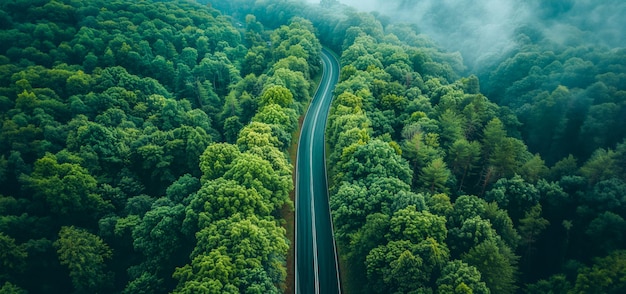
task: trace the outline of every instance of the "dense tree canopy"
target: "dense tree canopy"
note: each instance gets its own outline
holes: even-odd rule
[[[516,28],[509,50],[467,70],[462,54],[440,49],[420,25],[402,24],[382,14],[358,12],[335,1],[321,1],[321,5],[291,0],[176,1],[129,1],[15,0],[0,2],[0,158],[0,292],[227,293],[279,293],[291,290],[289,260],[293,181],[291,157],[300,121],[322,69],[319,57],[323,44],[339,54],[342,67],[326,129],[331,207],[345,290],[364,293],[623,293],[626,216],[625,49],[585,42],[599,39],[583,27],[574,38],[557,40],[540,25],[565,23],[565,27],[597,26],[596,19],[565,17],[568,12],[591,6],[583,1],[555,1],[537,10],[539,23]],[[624,11],[624,3],[609,0],[594,11]],[[418,5],[409,1],[387,1],[389,5],[408,9]],[[454,28],[443,9],[431,15]]]
[[[310,99],[314,80],[320,73],[319,57],[321,48],[311,23],[303,18],[283,22],[277,30],[267,30],[250,14],[245,26],[209,6],[187,1],[41,1],[6,1],[0,4],[0,117],[1,121],[0,138],[0,232],[2,292],[147,293],[206,291],[242,293],[278,293],[286,288],[288,242],[284,219],[293,208],[290,194],[293,190],[292,165],[287,154],[301,114]]]

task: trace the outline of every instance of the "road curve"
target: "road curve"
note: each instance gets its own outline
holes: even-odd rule
[[[296,167],[295,232],[295,294],[318,293],[328,294],[341,293],[337,256],[328,198],[328,190],[325,159],[325,142],[324,135],[328,113],[339,74],[339,64],[336,58],[328,51],[323,48],[321,57],[324,68],[323,75],[319,86],[306,114],[301,130],[298,147]]]

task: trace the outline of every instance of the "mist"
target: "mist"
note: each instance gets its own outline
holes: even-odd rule
[[[605,45],[611,47],[621,47],[626,45],[623,30],[626,26],[626,1],[620,0],[597,1],[589,0],[568,0],[547,2],[540,0],[485,0],[481,1],[463,0],[339,0],[340,4],[348,5],[365,12],[375,11],[387,17],[389,21],[415,24],[421,32],[427,35],[443,48],[449,51],[459,51],[470,69],[491,61],[519,45],[519,30],[528,31],[559,44],[574,45],[583,45],[587,42],[596,45]],[[316,0],[307,0],[309,2],[320,3]]]

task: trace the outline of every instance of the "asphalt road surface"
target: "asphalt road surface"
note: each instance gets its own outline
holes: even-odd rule
[[[339,74],[339,64],[336,58],[324,49],[321,56],[324,70],[322,79],[305,117],[302,127],[299,141],[296,171],[295,246],[295,292],[299,294],[312,293],[321,293],[326,294],[341,293],[336,249],[329,206],[325,156],[325,144],[324,135],[328,113]]]

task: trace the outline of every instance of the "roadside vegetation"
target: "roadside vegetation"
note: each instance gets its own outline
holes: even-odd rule
[[[558,43],[532,27],[519,28],[515,49],[490,61],[489,65],[468,70],[460,53],[440,49],[417,25],[399,24],[380,14],[359,12],[325,0],[322,6],[287,0],[181,1],[13,0],[0,3],[0,206],[0,292],[13,293],[170,293],[282,293],[288,288],[286,263],[289,248],[284,213],[293,209],[293,162],[287,154],[321,69],[319,59],[322,43],[339,54],[342,68],[326,132],[329,159],[330,201],[346,293],[623,293],[626,288],[626,120],[626,50],[585,43],[583,37]],[[568,7],[565,0],[553,3],[555,11]]]

